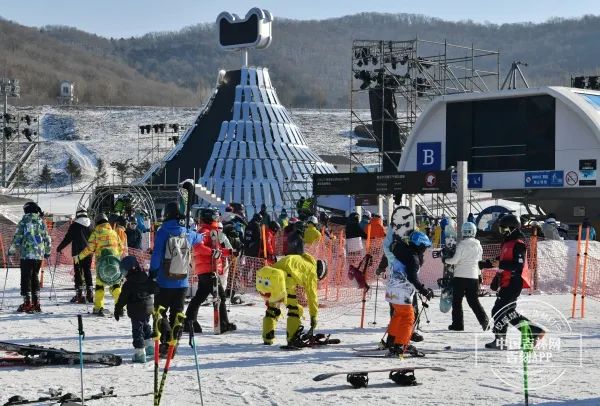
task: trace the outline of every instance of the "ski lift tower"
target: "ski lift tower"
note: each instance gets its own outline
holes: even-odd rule
[[[2,122],[3,123],[2,130],[2,153],[1,182],[3,187],[7,187],[7,146],[8,137],[6,132],[8,127],[8,97],[20,97],[20,85],[18,80],[4,77],[5,78],[0,78],[0,96],[3,96],[4,100],[4,104]]]

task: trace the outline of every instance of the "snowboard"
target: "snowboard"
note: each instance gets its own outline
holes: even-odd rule
[[[0,342],[0,351],[13,352],[25,357],[23,363],[29,365],[68,365],[80,363],[80,353],[78,352],[61,349],[32,345],[23,345],[5,342]],[[122,362],[122,358],[117,355],[109,353],[87,353],[83,352],[83,359],[84,363],[93,363],[111,366],[119,366]]]
[[[402,358],[430,358],[443,359],[462,360],[467,359],[471,356],[468,354],[458,354],[454,352],[446,350],[439,350],[419,349],[420,352],[424,354],[424,356],[416,356],[411,354],[407,352]],[[381,359],[385,358],[392,359],[401,359],[401,356],[393,357],[388,356],[388,350],[368,350],[364,351],[358,351],[354,353],[355,356],[363,358],[377,358]]]
[[[340,339],[330,338],[330,334],[319,333],[311,336],[302,335],[299,345],[289,345],[280,346],[280,349],[285,350],[291,351],[300,350],[304,348],[308,348],[323,347],[321,346],[340,344],[341,340]]]
[[[445,372],[447,369],[440,367],[418,366],[414,367],[409,367],[391,368],[370,370],[344,371],[329,373],[320,374],[313,377],[313,381],[322,381],[338,375],[345,375],[364,374],[368,375],[369,373],[388,372],[398,371],[409,372],[413,372],[418,369],[427,369],[438,372]]]
[[[441,289],[439,306],[441,313],[447,313],[452,309],[453,293],[452,284],[452,280],[454,273],[454,265],[447,264],[443,263],[443,273],[442,278],[437,281],[438,285]],[[445,259],[453,257],[456,251],[457,239],[457,235],[455,227],[453,226],[452,222],[446,226],[444,231],[446,236],[445,239],[445,245],[441,251],[442,258]]]

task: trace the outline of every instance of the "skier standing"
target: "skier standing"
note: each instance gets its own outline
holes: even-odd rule
[[[39,277],[39,272],[42,264],[42,260],[50,257],[51,249],[51,239],[43,218],[43,213],[40,207],[34,202],[28,202],[23,206],[24,214],[17,226],[16,232],[13,238],[8,254],[12,257],[19,249],[20,259],[21,281],[21,295],[24,301],[17,309],[18,312],[41,312],[41,308],[39,300],[39,292],[40,288]]]
[[[142,243],[142,231],[138,227],[138,223],[134,217],[129,217],[127,224],[126,233],[126,237],[128,248],[140,250]]]
[[[124,217],[116,214],[113,214],[109,216],[110,225],[118,236],[121,247],[121,255],[128,255],[128,244],[126,230],[126,221]]]
[[[161,332],[161,339],[160,350],[162,355],[166,354],[171,330],[177,314],[183,311],[185,298],[189,285],[187,274],[180,278],[173,277],[167,268],[168,263],[165,257],[169,240],[183,236],[192,247],[198,244],[202,244],[203,236],[195,231],[189,230],[179,224],[179,204],[175,201],[167,204],[165,208],[165,220],[156,233],[150,268],[150,277],[155,279],[159,287],[159,291],[155,298],[155,309],[164,306],[160,328]],[[187,266],[189,272],[189,254]],[[165,317],[168,310],[169,318]]]
[[[237,330],[235,324],[229,322],[227,312],[225,291],[219,276],[223,276],[223,257],[231,255],[232,248],[225,236],[218,229],[218,216],[215,210],[207,208],[200,210],[200,227],[198,230],[199,234],[203,236],[202,243],[194,245],[193,249],[194,265],[194,274],[198,275],[198,286],[195,295],[190,302],[186,311],[186,320],[184,331],[189,331],[192,325],[195,332],[201,333],[202,329],[197,320],[198,311],[201,304],[207,299],[208,295],[214,293],[215,284],[218,284],[218,294],[220,298],[219,308],[220,320],[220,329],[221,333]],[[211,235],[222,236],[218,240],[212,241]],[[226,242],[227,246],[222,246]]]
[[[120,258],[122,251],[122,245],[120,240],[116,233],[111,227],[105,214],[101,213],[95,218],[95,227],[89,237],[87,246],[78,254],[73,256],[73,261],[75,265],[79,265],[87,256],[95,255],[97,260],[101,257],[103,251],[107,250],[110,254]],[[104,317],[104,305],[105,283],[96,275],[93,313]],[[109,290],[115,301],[117,301],[121,290],[120,284],[118,283],[110,286]]]
[[[393,313],[388,327],[389,341],[393,343],[389,348],[389,356],[397,356],[406,352],[415,356],[421,355],[414,346],[409,344],[414,330],[415,320],[415,315],[413,307],[413,298],[415,294],[415,290],[429,300],[433,297],[433,291],[422,284],[418,277],[418,272],[423,262],[423,255],[426,249],[431,246],[430,240],[423,232],[413,231],[409,237],[409,242],[398,241],[393,245],[392,250],[394,257],[392,264],[392,269],[386,290],[386,300],[393,305]]]
[[[520,229],[520,223],[516,216],[508,214],[499,219],[499,230],[504,240],[501,245],[501,253],[499,259],[492,264],[500,269],[491,284],[493,290],[498,289],[497,298],[492,310],[492,316],[494,320],[493,331],[495,335],[495,340],[485,345],[486,348],[495,349],[505,349],[505,341],[508,323],[521,329],[529,325],[535,342],[539,341],[544,336],[545,332],[542,328],[529,322],[527,318],[516,312],[517,300],[523,288],[529,288],[531,282],[527,259],[527,247],[523,239],[524,237]]]
[[[135,350],[132,360],[137,363],[146,363],[146,356],[152,356],[154,352],[153,342],[151,338],[152,334],[152,330],[150,324],[150,316],[153,310],[153,295],[156,290],[156,285],[141,268],[137,260],[134,256],[126,256],[121,261],[120,268],[126,279],[122,287],[121,293],[115,306],[114,317],[118,322],[123,315],[123,308],[127,305],[127,314],[131,321],[132,329],[133,346]]]
[[[76,211],[76,218],[70,225],[63,239],[57,248],[58,255],[67,245],[71,244],[71,256],[77,256],[87,246],[88,240],[92,232],[91,222],[85,209],[80,209]],[[76,292],[75,296],[71,299],[71,303],[89,303],[93,302],[93,280],[91,271],[92,259],[91,256],[84,259],[77,264],[74,264],[74,279]],[[84,286],[86,293],[84,298],[83,294]]]
[[[305,245],[310,245],[321,240],[321,235],[320,231],[316,228],[318,225],[318,221],[316,216],[310,216],[307,221],[307,226],[303,237]]]
[[[246,256],[258,258],[259,257],[262,244],[261,231],[262,220],[262,216],[260,213],[256,213],[246,227],[244,233],[244,255]]]
[[[276,234],[280,231],[281,227],[277,221],[271,221],[267,229],[265,234],[266,240],[266,249],[267,251],[265,256],[263,253],[263,248],[261,244],[260,255],[261,257],[265,257],[271,263],[276,262],[276,258],[275,251],[276,249],[275,244]]]
[[[274,341],[276,324],[281,315],[280,304],[283,303],[287,308],[287,341],[289,346],[301,346],[300,339],[300,334],[303,330],[302,321],[304,311],[297,298],[297,287],[302,287],[305,292],[310,314],[310,325],[309,336],[313,333],[317,325],[318,305],[318,298],[317,291],[318,281],[323,279],[327,274],[327,267],[325,261],[317,260],[309,254],[301,255],[288,255],[272,265],[264,267],[258,270],[256,278],[256,288],[265,300],[267,308],[263,321],[263,343],[270,346]]]
[[[294,222],[295,217],[290,220],[290,223],[284,232],[284,240],[283,249],[284,255],[288,255],[292,254],[296,255],[300,255],[304,254],[304,235],[305,229],[304,222],[297,220],[297,218]]]
[[[463,299],[466,295],[467,302],[484,331],[487,329],[489,320],[478,298],[480,273],[479,262],[482,258],[483,250],[480,243],[475,237],[477,229],[474,223],[470,222],[465,222],[461,229],[463,240],[458,243],[455,253],[452,257],[444,259],[444,263],[455,266],[452,282],[452,292],[453,296],[452,305],[452,323],[447,329],[457,331],[464,331],[464,326],[462,304]]]
[[[285,208],[282,208],[278,218],[278,221],[281,227],[281,228],[285,229],[287,226],[289,221],[287,211]]]

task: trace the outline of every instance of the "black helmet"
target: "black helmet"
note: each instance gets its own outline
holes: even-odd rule
[[[127,256],[122,259],[121,258],[120,266],[120,270],[123,275],[127,275],[128,272],[135,269],[136,270],[141,270],[141,268],[138,261],[135,256]]]
[[[258,222],[258,223],[262,222],[263,218],[263,216],[259,213],[255,213],[253,216],[252,221],[254,222]]]
[[[96,216],[95,221],[95,225],[98,225],[108,223],[108,218],[105,213],[100,213]]]
[[[500,233],[505,237],[509,237],[514,231],[519,229],[521,225],[518,218],[512,214],[506,214],[499,219],[498,224],[498,228]]]
[[[177,219],[179,219],[180,214],[179,210],[179,206],[177,202],[173,201],[166,204],[164,211],[164,216],[166,220]]]
[[[108,220],[110,224],[118,223],[119,214],[112,213],[108,215]]]
[[[271,221],[269,224],[269,228],[274,232],[277,233],[281,228],[280,224],[279,223],[275,221]]]
[[[27,214],[33,214],[37,213],[38,214],[42,214],[42,211],[40,207],[35,202],[31,201],[26,203],[23,207],[24,213]]]
[[[326,262],[322,260],[317,260],[317,274],[318,280],[323,280],[327,275],[327,271],[328,271]]]
[[[244,215],[245,215],[245,208],[243,204],[239,203],[231,203],[230,205],[232,209],[235,214]]]
[[[218,215],[217,211],[211,208],[202,208],[199,213],[199,217],[201,221],[207,224],[211,223],[217,220],[218,219]]]
[[[352,212],[348,217],[348,221],[351,222],[358,222],[359,220],[359,214],[355,212]]]

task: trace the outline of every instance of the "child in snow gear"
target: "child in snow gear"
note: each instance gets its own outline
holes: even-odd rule
[[[165,220],[156,233],[154,247],[152,254],[150,267],[151,278],[155,279],[159,287],[159,291],[155,298],[154,303],[156,309],[163,306],[160,328],[161,336],[161,354],[166,354],[171,328],[174,324],[176,315],[183,311],[185,296],[189,286],[187,277],[179,279],[171,278],[168,276],[169,271],[166,267],[165,255],[168,241],[173,237],[179,237],[184,235],[192,249],[194,245],[202,243],[203,236],[195,231],[189,230],[179,224],[180,215],[178,202],[174,201],[168,203],[165,208]],[[166,317],[166,311],[169,311],[169,318]]]
[[[87,245],[90,235],[92,231],[91,222],[85,209],[78,209],[76,213],[76,219],[70,224],[65,236],[57,248],[58,255],[67,245],[71,244],[71,257],[79,255]],[[76,294],[71,300],[71,303],[91,303],[93,300],[93,280],[91,270],[92,258],[91,256],[81,260],[78,264],[74,264],[74,278]],[[84,287],[85,289],[85,298],[84,295]]]
[[[202,209],[200,213],[200,225],[198,232],[203,235],[202,243],[195,245],[193,249],[194,265],[194,274],[198,275],[198,287],[195,295],[190,302],[186,311],[186,322],[183,330],[188,333],[191,325],[196,333],[201,333],[202,329],[197,321],[197,316],[200,305],[205,301],[209,294],[214,294],[214,287],[217,283],[217,293],[219,297],[220,333],[236,330],[235,324],[229,322],[227,315],[225,290],[221,278],[225,278],[224,271],[224,258],[231,255],[232,248],[228,240],[219,228],[218,217],[216,210],[210,209]]]
[[[120,268],[126,280],[122,287],[121,293],[115,307],[114,316],[117,321],[123,316],[123,308],[127,305],[127,315],[131,320],[132,330],[133,346],[135,350],[133,357],[133,362],[145,363],[147,356],[151,357],[154,351],[152,339],[152,330],[150,324],[150,316],[153,311],[153,295],[156,290],[156,285],[141,268],[137,260],[134,256],[128,256],[123,258],[120,264]]]
[[[86,247],[77,255],[73,257],[74,264],[78,264],[88,256],[95,255],[98,262],[103,252],[106,254],[120,258],[122,251],[122,244],[116,232],[111,228],[106,215],[101,213],[95,220],[95,227],[90,236]],[[96,277],[94,301],[93,313],[101,316],[105,315],[104,305],[105,283],[99,278],[97,273]],[[115,301],[117,301],[122,288],[119,283],[109,285],[109,290]]]
[[[482,257],[483,250],[480,243],[475,237],[477,229],[474,223],[470,222],[465,222],[461,229],[463,239],[456,247],[456,251],[452,257],[444,259],[446,265],[454,265],[454,274],[452,280],[453,299],[452,304],[452,324],[447,328],[450,330],[459,331],[463,331],[464,327],[462,305],[463,298],[466,296],[468,305],[470,306],[483,330],[485,331],[488,326],[488,318],[478,298],[480,270],[478,265]]]
[[[499,219],[499,230],[504,240],[501,245],[501,253],[499,259],[495,264],[500,270],[496,275],[492,284],[499,287],[497,298],[492,310],[492,316],[494,320],[493,331],[495,335],[494,341],[486,344],[485,348],[498,349],[504,349],[508,323],[521,329],[530,328],[535,342],[543,338],[545,331],[540,327],[532,323],[525,317],[516,312],[517,300],[523,288],[529,288],[531,283],[531,277],[528,266],[527,253],[527,247],[523,239],[524,237],[520,229],[520,223],[516,216],[508,214]]]
[[[419,352],[409,343],[414,329],[415,316],[412,304],[416,290],[429,300],[433,297],[433,291],[425,287],[418,279],[418,272],[423,262],[423,253],[431,244],[430,240],[423,232],[413,231],[409,237],[409,242],[399,241],[394,245],[392,267],[386,290],[386,300],[393,305],[393,314],[388,327],[389,341],[394,343],[389,349],[389,356],[398,356],[406,352],[415,355]]]
[[[43,219],[43,213],[39,206],[33,202],[28,202],[23,206],[24,214],[18,225],[10,247],[8,252],[9,256],[13,256],[19,249],[21,276],[21,295],[24,301],[18,308],[17,312],[40,312],[41,308],[39,300],[39,292],[40,288],[39,277],[39,273],[43,259],[50,258],[51,248],[51,239]]]
[[[298,333],[303,331],[302,320],[304,310],[297,300],[297,287],[302,287],[305,292],[310,314],[310,329],[308,335],[312,335],[317,325],[318,305],[317,286],[319,281],[327,276],[327,267],[325,262],[314,258],[309,254],[289,255],[270,266],[266,266],[258,270],[256,278],[256,288],[265,300],[267,308],[263,321],[263,343],[271,346],[275,337],[275,329],[277,321],[281,315],[280,304],[283,303],[287,308],[287,337],[288,345],[293,346],[297,345]]]

